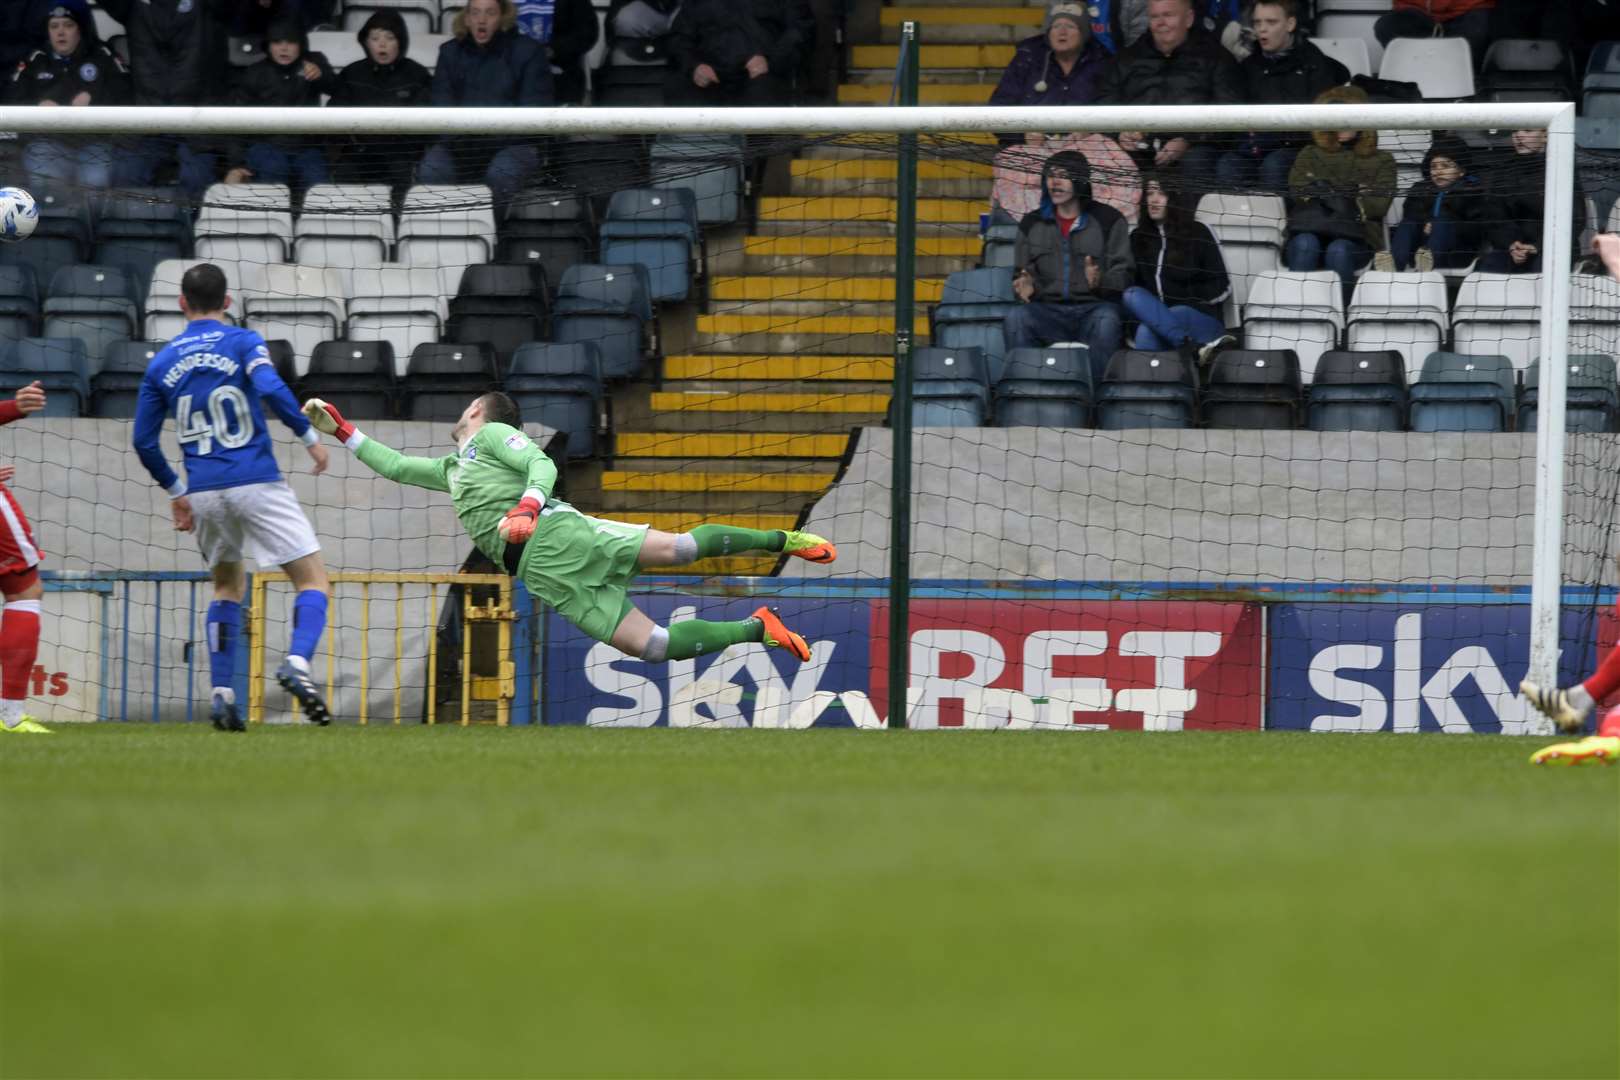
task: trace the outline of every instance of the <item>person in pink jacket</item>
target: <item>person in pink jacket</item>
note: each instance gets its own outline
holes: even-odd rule
[[[1392,10],[1377,20],[1374,31],[1379,42],[1385,46],[1395,37],[1463,37],[1470,43],[1475,68],[1480,65],[1490,39],[1491,12],[1496,0],[1394,0]]]

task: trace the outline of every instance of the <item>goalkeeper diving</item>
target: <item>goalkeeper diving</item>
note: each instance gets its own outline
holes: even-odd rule
[[[661,627],[629,601],[628,587],[642,569],[685,565],[702,558],[756,551],[786,554],[822,564],[836,559],[835,545],[808,533],[707,524],[677,535],[645,526],[592,517],[551,496],[558,473],[548,456],[520,430],[521,412],[504,392],[478,395],[464,410],[450,434],[457,451],[437,458],[406,456],[361,433],[331,404],[316,398],[304,402],[303,413],[317,430],[335,436],[367,466],[389,480],[449,493],[460,521],[479,550],[590,637],[650,663],[687,659],[751,641],[786,650],[802,662],[812,658],[806,640],[786,627],[772,610],[762,606],[748,619],[724,622],[689,620]]]

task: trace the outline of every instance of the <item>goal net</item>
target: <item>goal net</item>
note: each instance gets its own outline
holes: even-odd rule
[[[494,719],[619,726],[884,726],[893,686],[904,678],[910,727],[1541,731],[1515,690],[1528,671],[1573,682],[1611,641],[1620,291],[1585,252],[1613,182],[1608,158],[1578,151],[1555,106],[1337,106],[1289,110],[1133,110],[1129,140],[1119,110],[862,109],[767,112],[584,110],[256,116],[251,110],[126,110],[120,125],[81,115],[47,130],[29,109],[3,112],[20,137],[0,179],[33,192],[44,214],[32,238],[0,247],[5,395],[39,377],[51,406],[0,431],[50,579],[39,694],[60,719],[186,718],[207,693],[206,568],[129,447],[140,376],[152,354],[180,331],[179,276],[201,261],[226,271],[236,321],[261,333],[297,396],[330,399],[366,432],[409,455],[455,453],[450,428],[477,394],[503,388],[559,469],[556,495],[588,514],[678,533],[709,522],[762,531],[766,550],[716,552],[688,566],[647,568],[630,597],[657,622],[743,619],[766,603],[813,645],[809,664],[757,643],[667,664],[645,664],[585,635],[535,597],[451,576],[499,572],[474,552],[445,495],[389,483],[334,444],[326,474],[273,419],[278,457],[340,581],[323,650],[338,720]],[[287,717],[270,673],[287,648],[291,592],[266,581],[240,673],[263,683],[264,720]],[[23,150],[48,140],[71,162],[96,149],[132,166],[107,189],[25,173]],[[773,552],[775,532],[798,529],[833,540],[839,560],[824,567]],[[894,425],[911,430],[907,493],[896,499]],[[905,648],[890,639],[894,605],[908,614]]]

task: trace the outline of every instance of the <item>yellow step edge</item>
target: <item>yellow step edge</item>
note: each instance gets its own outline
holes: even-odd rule
[[[757,314],[700,315],[697,320],[697,332],[701,334],[722,335],[738,335],[751,333],[790,334],[811,334],[841,336],[892,334],[894,330],[894,317],[888,316]],[[926,314],[914,319],[914,333],[920,336],[930,333]]]
[[[826,489],[835,475],[831,472],[719,472],[620,470],[607,470],[602,474],[601,487],[604,491],[692,492],[726,493],[747,492],[785,492],[818,493]]]
[[[662,391],[651,393],[651,408],[659,412],[761,412],[830,414],[843,413],[879,413],[887,409],[890,395],[886,393],[830,393],[824,394],[780,392]]]
[[[771,300],[869,302],[894,300],[896,283],[893,277],[783,276],[719,277],[710,286],[711,300],[756,301]],[[937,303],[942,296],[943,278],[919,279],[915,282],[915,301],[922,303]]]
[[[828,181],[883,181],[897,179],[898,163],[893,160],[847,158],[843,159],[794,159],[791,164],[791,172],[794,177]],[[969,161],[919,161],[918,172],[920,180],[990,180],[994,174],[990,163]]]
[[[884,27],[898,27],[908,21],[921,22],[926,27],[932,24],[997,26],[1004,25],[1039,27],[1043,24],[1045,7],[1001,7],[907,6],[903,7],[885,7],[880,10],[880,25]]]
[[[742,434],[727,433],[622,432],[615,435],[615,452],[618,457],[737,458],[741,457],[838,458],[842,456],[848,440],[847,434],[827,435],[767,432]]]
[[[892,198],[839,196],[773,196],[760,199],[759,215],[761,219],[780,221],[822,221],[833,222],[854,220],[894,222],[897,212],[897,201]],[[981,213],[989,212],[987,199],[949,198],[925,198],[917,200],[917,220],[923,223],[946,223],[977,224]]]
[[[975,68],[1005,68],[1012,60],[1016,47],[1011,44],[943,44],[939,45],[922,45],[920,52],[920,68],[970,69]],[[855,45],[852,51],[851,67],[856,68],[894,68],[898,63],[899,47],[895,45]]]
[[[744,256],[782,256],[808,258],[844,255],[861,257],[892,258],[897,254],[894,238],[799,235],[795,236],[748,236],[744,242]],[[953,236],[949,237],[918,237],[916,244],[916,255],[928,257],[977,257],[983,245],[977,236]]]
[[[664,376],[666,380],[801,380],[818,379],[860,381],[891,381],[893,376],[892,357],[875,357],[799,355],[782,356],[697,354],[665,357]]]
[[[918,86],[918,103],[924,105],[987,105],[995,86],[990,83],[926,83]],[[837,103],[844,104],[888,105],[894,94],[890,85],[874,84],[840,84],[837,91]]]

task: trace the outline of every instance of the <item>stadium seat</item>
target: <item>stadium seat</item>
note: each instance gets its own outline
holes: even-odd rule
[[[200,261],[192,258],[164,260],[154,267],[147,291],[143,337],[153,340],[167,340],[179,334],[186,327],[186,318],[179,312],[180,286],[184,273]],[[263,264],[239,260],[216,258],[211,261],[225,273],[229,294],[235,302],[225,314],[226,321],[234,323],[246,300],[260,290],[265,271]]]
[[[1376,37],[1374,29],[1379,14],[1388,12],[1389,7],[1386,3],[1381,11],[1373,10],[1318,11],[1313,38],[1323,38],[1339,40],[1359,40],[1365,46],[1370,66],[1376,72],[1382,58],[1383,47]]]
[[[157,188],[122,190],[105,196],[101,202],[96,231],[95,262],[100,265],[118,266],[135,278],[140,298],[144,303],[155,267],[164,260],[184,258],[192,249],[192,226],[189,206],[178,189]]]
[[[654,65],[611,63],[595,71],[593,79],[593,103],[600,106],[627,107],[661,107],[664,103],[664,86],[669,70],[664,62]]]
[[[566,188],[522,191],[509,205],[502,229],[497,261],[508,263],[523,262],[537,263],[544,268],[547,282],[555,285],[569,266],[592,261],[595,233],[589,200]]]
[[[334,71],[340,72],[350,64],[367,58],[366,51],[353,31],[311,31],[308,35],[308,51],[322,53]],[[412,8],[400,9],[399,13],[406,21],[407,29],[413,32],[430,33],[436,28],[437,12],[430,17],[413,4]],[[360,25],[364,24],[366,18],[362,17]]]
[[[380,265],[388,261],[395,241],[395,227],[391,209],[391,194],[388,185],[357,185],[319,184],[311,186],[305,195],[301,212],[294,224],[295,256],[301,264],[339,268],[346,273],[356,267]]]
[[[1367,41],[1361,37],[1335,38],[1312,36],[1310,39],[1323,53],[1345,65],[1352,77],[1358,75],[1371,76],[1373,72],[1373,63]]]
[[[61,268],[82,263],[85,257],[83,245],[75,238],[37,232],[25,242],[0,244],[0,266],[13,266],[27,268],[37,282],[48,283]]]
[[[1620,283],[1608,275],[1572,274],[1569,304],[1569,333],[1568,348],[1571,353],[1589,354],[1620,355]]]
[[[1315,376],[1307,392],[1307,428],[1316,431],[1401,431],[1405,429],[1408,408],[1407,361],[1398,350],[1356,352],[1333,350],[1325,353],[1319,358]]]
[[[370,268],[356,268],[352,273],[345,337],[351,340],[388,341],[393,345],[396,358],[396,375],[403,377],[405,362],[418,346],[439,341],[448,317],[447,293],[455,286],[446,287],[445,278],[450,271],[460,275],[460,266],[444,272],[438,269],[383,266]]]
[[[1582,116],[1576,119],[1577,145],[1581,150],[1604,151],[1620,151],[1620,118],[1612,117]]]
[[[1541,274],[1488,274],[1475,272],[1469,275],[1462,282],[1452,310],[1453,351],[1469,355],[1507,355],[1521,371],[1539,357],[1541,331],[1540,316]]]
[[[1257,275],[1279,269],[1286,232],[1286,212],[1283,200],[1276,196],[1210,193],[1199,200],[1196,218],[1213,232],[1219,242],[1231,285],[1231,292],[1222,316],[1225,326],[1239,326],[1241,307],[1247,302],[1252,281]]]
[[[695,194],[697,221],[701,224],[731,224],[741,219],[744,182],[744,151],[742,137],[687,134],[666,134],[655,137],[650,152],[651,186],[659,188],[687,188]]]
[[[460,267],[491,261],[497,244],[492,192],[486,185],[415,185],[405,195],[399,220],[397,261],[405,266]]]
[[[1321,353],[1337,347],[1344,327],[1343,290],[1338,274],[1328,269],[1303,273],[1281,270],[1260,273],[1252,282],[1248,300],[1243,309],[1243,339],[1246,348],[1255,350],[1292,349],[1298,356],[1302,377],[1309,381]]]
[[[691,295],[693,266],[701,241],[694,193],[688,188],[633,188],[613,192],[599,234],[601,260],[606,264],[635,264],[647,267],[651,299],[656,302],[681,302]]]
[[[473,398],[480,394],[499,387],[499,376],[494,353],[483,346],[436,344],[420,345],[412,354],[409,360],[400,403],[402,419],[450,422],[458,418]]]
[[[243,305],[243,323],[266,338],[281,338],[292,342],[300,376],[306,371],[315,348],[320,342],[340,337],[346,324],[346,300],[341,274],[329,268],[276,263],[264,268],[264,277],[260,289],[247,297]]]
[[[298,384],[298,398],[319,397],[341,403],[344,415],[357,419],[393,419],[396,414],[396,361],[392,346],[386,341],[358,341],[336,340],[318,343],[311,354],[308,373]]]
[[[51,281],[47,298],[42,307],[42,335],[47,338],[78,338],[84,343],[91,368],[98,367],[111,342],[130,339],[136,334],[141,321],[139,308],[135,300],[135,288],[127,274],[116,268],[87,265],[62,267]]]
[[[241,184],[214,184],[206,190],[194,228],[194,251],[198,261],[216,262],[227,259],[260,264],[279,263],[290,258],[293,244],[293,223],[290,188],[284,184],[245,183]]]
[[[914,375],[912,409],[913,427],[932,427],[983,426],[988,420],[990,399],[987,363],[983,350],[971,347],[955,349],[935,346],[916,349],[913,354]],[[894,406],[891,402],[890,419],[892,424]]]
[[[1620,118],[1620,42],[1607,41],[1597,43],[1590,54],[1582,82],[1582,115],[1590,120]]]
[[[981,267],[988,267],[1012,269],[1015,263],[1015,254],[1019,223],[1008,213],[999,207],[994,207],[983,234],[980,262]]]
[[[129,419],[135,415],[141,382],[147,367],[166,342],[125,340],[111,343],[100,368],[91,379],[90,415],[98,418]]]
[[[1283,349],[1266,351],[1229,349],[1217,354],[1211,362],[1204,390],[1202,418],[1207,427],[1245,430],[1274,429],[1290,430],[1298,426],[1302,390],[1298,357],[1293,350]]]
[[[604,399],[598,352],[593,344],[581,342],[568,344],[536,343],[521,346],[513,356],[505,381],[505,389],[521,409],[525,423],[536,423],[567,435],[566,454],[571,460],[596,456]]]
[[[95,226],[93,210],[82,192],[69,189],[42,188],[34,192],[39,218],[31,243],[52,237],[71,243],[77,255],[73,262],[86,263],[91,255]]]
[[[1197,420],[1197,375],[1188,359],[1175,351],[1160,352],[1121,350],[1109,359],[1097,401],[1097,423],[1101,430],[1117,430],[1137,428],[1191,428]]]
[[[1470,45],[1466,39],[1459,37],[1428,37],[1424,38],[1394,38],[1385,47],[1378,74],[1379,79],[1417,84],[1426,100],[1459,100],[1472,97],[1475,93],[1474,64]]]
[[[1394,273],[1368,270],[1358,280],[1347,315],[1346,348],[1357,351],[1397,350],[1404,356],[1408,372],[1418,372],[1424,357],[1444,346],[1449,333],[1450,323],[1445,277],[1437,272]]]
[[[1489,44],[1481,65],[1480,100],[1501,102],[1570,101],[1575,99],[1573,62],[1562,44],[1552,39],[1498,38]]]
[[[1425,359],[1420,377],[1410,388],[1409,428],[1416,432],[1454,431],[1477,432],[1505,432],[1513,418],[1516,393],[1516,373],[1512,361],[1504,355],[1467,355],[1438,350]]]
[[[1012,274],[998,267],[951,272],[944,285],[940,304],[932,310],[932,345],[951,350],[977,348],[983,351],[988,379],[992,384],[1000,380],[1006,347],[1003,326],[1005,316],[1020,304],[1012,289]]]
[[[645,268],[634,265],[581,264],[568,268],[560,281],[552,318],[552,339],[560,343],[595,342],[600,352],[602,377],[608,381],[632,378],[642,370],[644,332],[653,315]]]
[[[351,44],[355,43],[355,34],[376,11],[386,9],[394,11],[402,17],[415,45],[419,35],[431,35],[438,29],[441,15],[439,0],[345,0],[343,7],[343,35]],[[417,59],[426,66],[430,65],[433,55],[412,47]],[[312,34],[310,47],[317,50],[316,35]],[[334,60],[334,67],[341,66]]]
[[[1617,379],[1615,358],[1608,354],[1569,355],[1566,372],[1566,430],[1575,433],[1610,433],[1620,430],[1620,383]],[[1524,375],[1524,384],[1518,410],[1517,430],[1524,432],[1537,431],[1540,365],[1538,361],[1530,365]]]
[[[477,264],[464,270],[457,296],[451,300],[445,340],[456,343],[485,343],[490,345],[504,364],[520,345],[540,340],[544,335],[547,306],[543,268],[538,265],[518,264]]]
[[[82,415],[90,397],[89,381],[92,368],[84,342],[77,338],[29,337],[0,347],[0,397],[12,397],[19,388],[37,380],[47,392],[47,405],[38,415],[52,417],[76,417]]]
[[[37,335],[39,326],[40,310],[38,287],[31,267],[24,265],[18,266],[0,265],[0,348],[4,347],[3,343]]]
[[[1005,357],[1001,377],[994,387],[996,427],[1037,426],[1079,428],[1090,426],[1092,402],[1090,351],[1081,344],[1037,349],[1019,348],[1009,350]]]

